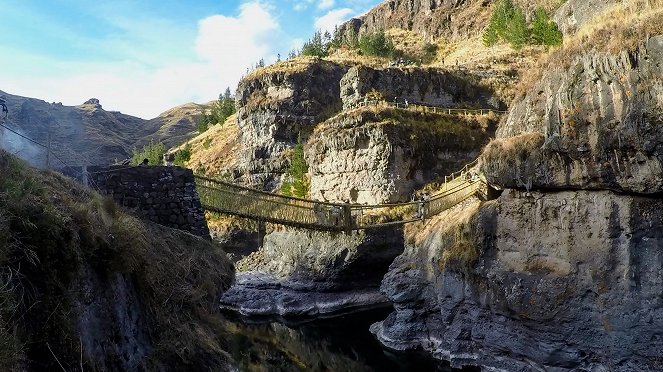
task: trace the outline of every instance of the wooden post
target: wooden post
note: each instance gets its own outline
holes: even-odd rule
[[[46,168],[49,169],[50,169],[50,162],[51,144],[51,136],[50,129],[49,132],[47,134],[47,149],[46,164]]]
[[[259,247],[262,247],[264,243],[264,239],[266,234],[266,223],[263,221],[258,221],[258,229],[259,243]]]
[[[352,224],[351,207],[349,204],[345,204],[344,206],[343,204],[343,224],[346,234],[350,234],[352,230]]]
[[[88,166],[84,165],[82,167],[82,181],[85,187],[86,186],[87,188],[88,184],[88,174],[87,167]]]

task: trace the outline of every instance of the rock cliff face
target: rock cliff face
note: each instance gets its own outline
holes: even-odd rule
[[[566,35],[575,33],[584,25],[612,6],[620,3],[620,1],[612,0],[571,0],[563,3],[555,13],[553,18],[562,33]]]
[[[238,266],[242,272],[237,273],[236,283],[221,298],[222,308],[233,310],[248,316],[274,316],[294,319],[318,316],[322,317],[369,307],[387,305],[386,299],[378,292],[381,279],[394,258],[403,251],[403,237],[401,229],[386,228],[367,232],[354,232],[350,235],[296,230],[273,232],[267,235],[260,250],[239,262]]]
[[[494,118],[484,117],[470,118],[397,110],[390,108],[369,108],[351,111],[335,117],[321,124],[313,134],[305,150],[311,178],[311,196],[317,200],[357,203],[375,204],[410,200],[411,193],[426,183],[440,178],[455,171],[475,159],[481,148],[493,133],[496,123]]]
[[[486,1],[460,0],[390,0],[381,3],[364,15],[344,23],[340,28],[342,32],[347,33],[351,29],[360,34],[367,32],[373,32],[393,28],[397,28],[414,31],[420,34],[428,41],[443,36],[448,38],[459,39],[477,35],[483,28],[490,16],[490,2]]]
[[[497,130],[498,138],[487,146],[480,161],[488,182],[506,189],[496,201],[464,205],[407,232],[405,253],[396,259],[381,286],[383,293],[395,303],[395,312],[371,329],[385,345],[397,349],[422,347],[457,366],[468,364],[483,366],[489,370],[527,371],[534,370],[621,370],[626,371],[659,370],[663,367],[663,312],[660,299],[663,288],[663,252],[661,184],[661,134],[663,94],[660,70],[663,54],[663,37],[653,36],[637,52],[621,53],[585,52],[567,66],[547,71],[525,96],[512,104],[508,117]]]
[[[452,171],[461,163],[476,155],[486,136],[492,135],[494,117],[480,125],[477,121],[458,119],[459,125],[469,124],[471,141],[464,141],[449,130],[438,131],[436,121],[405,112],[396,115],[385,112],[378,114],[363,113],[354,119],[348,112],[359,103],[368,100],[385,100],[448,107],[502,108],[503,104],[490,89],[481,85],[472,74],[429,68],[398,68],[376,69],[365,67],[346,67],[314,58],[283,62],[254,73],[240,83],[237,96],[239,137],[243,151],[237,157],[237,181],[255,187],[271,190],[278,188],[289,162],[288,151],[300,139],[307,142],[309,166],[312,170],[312,196],[325,200],[375,202],[402,200],[408,197],[413,187]],[[423,122],[432,128],[414,131],[412,123]],[[341,173],[351,178],[352,172],[359,172],[354,181],[336,179]],[[422,163],[434,151],[439,162]],[[393,122],[391,126],[373,125],[386,121]],[[439,122],[455,121],[440,117]],[[331,138],[333,143],[327,143],[324,138]]]
[[[569,68],[551,71],[522,99],[514,103],[506,121],[498,130],[497,135],[503,141],[497,141],[486,150],[484,170],[489,182],[505,187],[522,187],[523,183],[535,188],[598,188],[640,193],[655,193],[663,191],[662,165],[663,157],[663,75],[661,68],[663,61],[663,35],[650,38],[637,52],[613,54],[591,52],[578,57]],[[539,138],[533,142],[531,137],[514,137],[522,133],[536,133]]]
[[[245,149],[238,166],[244,175],[241,181],[248,185],[271,190],[277,187],[281,180],[279,176],[286,168],[287,162],[283,152],[297,143],[299,134],[304,138],[312,131],[315,125],[340,111],[342,105],[339,92],[339,81],[347,69],[330,62],[313,59],[308,59],[301,63],[291,62],[284,62],[242,80],[237,89],[236,104],[238,108],[237,119],[240,132],[240,139]]]
[[[368,95],[376,95],[389,102],[396,101],[403,104],[406,100],[410,103],[423,103],[427,105],[445,107],[443,108],[466,107],[504,109],[503,105],[491,90],[473,81],[476,77],[462,71],[452,71],[433,68],[396,68],[376,69],[364,66],[358,66],[350,69],[343,77],[340,82],[341,88],[341,95],[344,109],[354,107]]]
[[[481,206],[472,203],[433,220],[420,231],[409,235],[406,250],[393,264],[382,285],[382,291],[394,304],[395,311],[384,321],[373,325],[372,330],[386,346],[397,349],[421,347],[457,366],[468,364],[484,366],[491,370],[520,371],[543,370],[622,370],[627,371],[658,370],[663,368],[663,309],[661,302],[663,268],[662,202],[658,199],[620,195],[607,191],[571,191],[548,194],[507,190],[498,200]],[[463,235],[477,252],[468,259],[459,252],[459,235]],[[469,210],[472,215],[468,228],[453,227]]]

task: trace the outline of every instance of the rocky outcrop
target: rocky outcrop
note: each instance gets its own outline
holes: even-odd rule
[[[484,1],[450,0],[389,0],[381,3],[362,16],[350,20],[339,27],[342,33],[348,36],[351,29],[356,34],[360,34],[386,30],[392,28],[398,28],[417,32],[429,41],[442,36],[452,39],[461,39],[477,35],[484,27],[490,16],[490,2]]]
[[[260,316],[281,317],[290,319],[331,316],[360,309],[387,305],[385,298],[378,293],[380,281],[393,259],[403,251],[402,230],[393,228],[385,228],[363,232],[354,232],[350,234],[291,230],[271,233],[265,236],[264,244],[258,251],[238,263],[239,272],[235,284],[221,297],[221,308],[238,312],[247,316]]]
[[[237,110],[237,121],[240,132],[240,139],[245,150],[239,155],[240,162],[239,167],[243,175],[240,180],[247,185],[272,190],[280,184],[280,176],[287,168],[287,159],[284,152],[294,146],[301,137],[306,138],[315,125],[341,110],[342,106],[339,91],[339,82],[346,68],[330,62],[313,58],[301,60],[283,62],[254,73],[239,83],[236,99]]]
[[[493,133],[497,121],[491,117],[468,118],[379,107],[355,110],[336,116],[320,125],[305,148],[306,158],[309,165],[311,196],[317,200],[341,202],[377,204],[390,202],[409,201],[413,191],[428,182],[439,179],[459,169],[476,158],[481,148]]]
[[[610,189],[639,193],[657,193],[663,190],[663,141],[663,76],[661,68],[663,61],[663,36],[650,37],[638,51],[613,54],[598,52],[590,52],[576,58],[570,67],[547,72],[540,82],[535,85],[524,98],[514,103],[506,121],[497,131],[498,141],[488,148],[484,157],[484,171],[489,182],[505,187],[521,187],[527,183],[533,188],[563,189],[574,188]],[[541,137],[538,141],[530,141],[533,132]],[[516,137],[523,133],[530,133],[529,137]],[[513,151],[518,148],[524,151]]]
[[[377,69],[365,66],[357,66],[351,68],[340,81],[341,97],[344,109],[355,107],[359,103],[367,99],[374,99],[399,102],[420,103],[431,106],[437,106],[446,108],[463,107],[469,107],[498,109],[504,109],[504,105],[489,88],[480,86],[476,81],[477,77],[460,70],[453,71],[434,68],[393,68]]]
[[[563,3],[555,13],[553,19],[558,26],[561,32],[565,35],[573,34],[583,26],[609,8],[622,2],[615,0],[570,0]]]
[[[571,191],[543,194],[506,190],[498,200],[481,206],[476,202],[437,217],[422,229],[409,232],[407,249],[392,265],[382,285],[382,291],[394,304],[395,311],[385,320],[372,326],[372,330],[386,346],[396,349],[424,348],[439,358],[451,360],[452,365],[478,365],[489,370],[523,371],[540,370],[616,370],[629,371],[658,370],[663,368],[663,309],[660,295],[663,290],[663,234],[663,202],[658,199],[615,194],[609,191]]]

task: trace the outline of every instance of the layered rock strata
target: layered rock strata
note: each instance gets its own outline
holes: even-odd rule
[[[373,325],[371,329],[386,346],[399,350],[421,347],[456,366],[477,365],[490,370],[518,371],[615,370],[632,371],[657,370],[663,367],[663,308],[660,300],[663,289],[663,227],[662,200],[621,195],[606,191],[571,191],[543,194],[507,190],[498,200],[481,206],[476,202],[437,217],[420,231],[408,234],[408,244],[403,255],[396,259],[382,285],[382,292],[394,303],[395,311],[384,321]],[[468,242],[477,253],[468,255],[458,247]]]
[[[397,67],[378,69],[365,66],[357,66],[349,69],[340,81],[340,92],[344,109],[353,108],[365,100],[378,99],[402,104],[406,102],[414,104],[422,103],[429,106],[435,106],[447,108],[462,107],[490,108],[498,110],[504,108],[502,103],[489,88],[480,85],[476,76],[466,72],[458,70],[452,71],[429,67],[425,68],[401,68]]]
[[[236,98],[237,114],[237,121],[244,150],[239,156],[239,167],[242,173],[241,181],[250,186],[272,190],[281,183],[280,177],[287,167],[287,158],[284,152],[294,146],[298,141],[307,137],[316,124],[324,120],[341,110],[340,88],[338,83],[345,72],[345,68],[333,63],[316,59],[310,59],[302,62],[283,62],[243,79],[238,86]]]
[[[335,117],[321,124],[315,131],[305,149],[311,183],[311,196],[317,200],[370,204],[409,201],[413,191],[428,182],[441,179],[475,159],[481,148],[494,132],[496,121],[493,117],[468,118],[379,107],[355,110]]]
[[[547,72],[522,100],[514,102],[506,121],[497,131],[498,140],[486,150],[483,169],[489,182],[505,187],[552,188],[612,189],[626,192],[643,193],[657,193],[663,191],[663,141],[663,74],[661,68],[663,61],[663,35],[650,38],[637,52],[613,54],[594,52],[577,57],[570,67]]]

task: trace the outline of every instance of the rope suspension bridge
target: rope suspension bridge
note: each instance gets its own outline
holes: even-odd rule
[[[487,185],[476,172],[470,171],[478,164],[476,159],[462,169],[444,178],[444,182],[433,195],[409,202],[372,205],[324,202],[266,192],[198,175],[195,176],[196,188],[202,205],[205,210],[232,215],[253,220],[315,230],[348,232],[394,225],[401,225],[422,220],[436,215],[475,195],[485,198]],[[481,115],[504,112],[490,109],[453,109],[413,104],[382,101],[363,101],[354,107],[383,106],[418,111],[457,115],[470,114]],[[6,125],[8,113],[4,99],[0,99],[0,127],[45,149],[48,159],[52,156],[66,167],[71,167],[70,162],[62,159],[62,155],[56,155],[49,139],[47,145],[26,136]],[[74,158],[85,164],[86,160],[72,149],[63,144],[65,150],[74,154]],[[83,165],[80,177],[86,180],[86,167]],[[105,172],[114,172],[121,169],[113,169]],[[49,168],[50,161],[46,160]]]
[[[455,173],[446,177],[438,192],[421,200],[401,203],[370,205],[324,202],[282,195],[261,191],[206,177],[196,176],[196,188],[204,209],[215,212],[233,215],[254,220],[301,228],[328,231],[352,231],[404,224],[423,220],[438,214],[477,194],[482,194],[486,184],[477,175],[469,170],[477,164],[476,160]]]
[[[470,169],[476,166],[478,161],[476,160],[466,165],[462,170],[445,177],[444,182],[435,194],[423,200],[390,204],[368,205],[324,202],[276,194],[249,188],[211,178],[196,176],[196,187],[204,209],[214,212],[233,215],[258,221],[316,230],[331,231],[349,231],[375,228],[392,225],[399,225],[419,221],[438,214],[460,203],[473,195],[486,198],[486,185],[476,173],[470,173]],[[405,102],[391,102],[383,100],[364,100],[351,107],[353,109],[372,106],[379,107],[388,107],[439,114],[456,115],[473,115],[502,114],[507,111],[487,109],[445,108]]]

